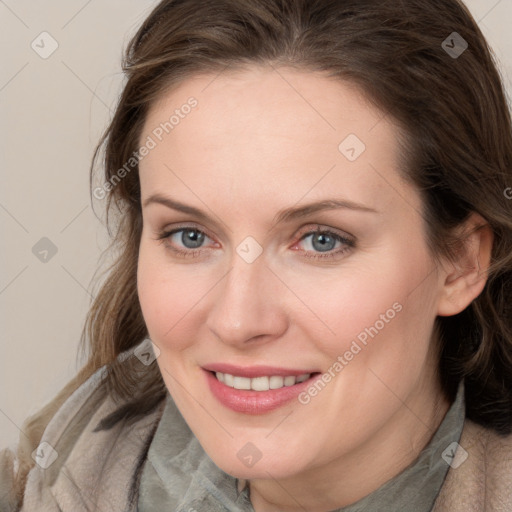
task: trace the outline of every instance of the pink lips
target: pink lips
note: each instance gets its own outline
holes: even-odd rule
[[[300,369],[294,369],[261,365],[246,367],[239,366],[223,363],[214,363],[202,367],[206,370],[216,372],[227,373],[236,376],[251,378],[262,376],[280,376],[284,377],[289,376],[298,376],[302,374],[318,372],[320,370]]]
[[[316,378],[322,376],[318,373],[310,371],[280,368],[265,366],[256,366],[244,368],[226,364],[211,364],[203,368],[208,387],[216,399],[224,406],[236,412],[254,415],[268,413],[290,402],[309,386]],[[214,372],[228,373],[232,375],[250,378],[262,376],[296,376],[306,373],[312,373],[311,377],[303,382],[277,389],[271,389],[267,391],[239,390],[228,386],[217,379]]]

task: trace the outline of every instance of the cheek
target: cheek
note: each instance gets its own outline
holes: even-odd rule
[[[210,304],[210,295],[216,284],[222,279],[225,269],[203,265],[172,262],[164,247],[155,246],[152,240],[142,239],[139,253],[137,277],[137,287],[140,305],[149,335],[153,342],[165,352],[184,350],[203,337]]]
[[[202,291],[196,284],[192,286],[189,276],[178,272],[161,257],[161,250],[148,247],[147,243],[142,241],[139,253],[137,277],[137,287],[140,305],[150,338],[163,350],[171,340],[176,339],[175,333],[186,325],[185,319],[190,312],[192,305],[199,301]]]
[[[347,352],[347,358],[359,360],[361,364],[367,364],[370,357],[403,361],[407,356],[424,354],[428,345],[433,322],[435,318],[435,275],[428,277],[433,265],[424,251],[403,259],[403,253],[396,251],[376,263],[347,265],[340,273],[329,278],[318,279],[313,287],[311,278],[295,275],[296,293],[302,297],[309,310],[315,313],[316,318],[310,313],[295,316],[295,321],[309,331],[311,339],[315,339],[317,346],[333,360]]]
[[[384,320],[386,326],[398,316],[397,310],[402,308],[401,302],[407,291],[406,279],[396,275],[382,275],[381,271],[372,272],[367,268],[363,270],[346,266],[338,271],[317,279],[313,278],[306,272],[287,276],[287,282],[293,282],[296,295],[300,297],[305,308],[298,303],[294,317],[296,322],[304,326],[309,325],[309,330],[324,334],[314,337],[327,346],[343,351],[349,343],[360,334],[363,339],[365,330],[377,323],[377,327],[382,331]]]

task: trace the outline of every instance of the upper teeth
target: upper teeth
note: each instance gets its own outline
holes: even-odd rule
[[[218,380],[230,387],[241,390],[245,390],[266,391],[270,389],[278,389],[286,386],[290,386],[307,380],[311,375],[310,373],[302,374],[298,376],[288,376],[284,377],[280,376],[265,376],[250,378],[235,376],[226,373],[216,372],[215,374]]]

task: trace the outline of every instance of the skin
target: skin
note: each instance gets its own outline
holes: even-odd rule
[[[435,263],[428,249],[419,193],[399,176],[398,128],[350,84],[313,73],[283,68],[255,67],[191,78],[165,93],[149,110],[140,143],[192,95],[199,103],[140,163],[143,222],[138,271],[139,298],[150,337],[161,352],[157,362],[169,392],[208,455],[225,472],[250,482],[251,500],[256,511],[327,511],[355,503],[412,463],[438,427],[450,405],[440,390],[433,330],[436,315],[451,315],[463,310],[482,290],[492,237],[484,228],[469,237],[463,264]],[[295,400],[277,410],[257,416],[234,412],[220,404],[207,388],[202,366],[216,361],[248,366],[260,364],[327,371],[360,333],[398,302],[403,308],[306,406]],[[319,211],[302,217],[275,223],[279,211],[326,199],[350,200],[374,211],[341,208]],[[338,242],[324,259],[311,240],[318,227],[356,240],[353,246]],[[180,233],[164,240],[156,240],[161,232],[191,226],[208,235],[198,253],[184,246]],[[337,148],[348,134],[356,134],[367,149],[352,163]],[[147,200],[156,193],[204,211],[206,219]],[[250,235],[264,251],[253,263],[246,263],[235,250]],[[249,441],[263,454],[260,460],[249,469],[236,454]],[[472,216],[467,228],[478,224],[479,218]],[[189,251],[185,257],[172,249]]]

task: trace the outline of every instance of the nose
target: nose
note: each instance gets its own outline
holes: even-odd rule
[[[216,287],[216,293],[212,298],[212,302],[206,322],[209,329],[224,343],[242,348],[255,345],[254,343],[263,344],[281,337],[287,329],[288,323],[285,307],[282,287],[279,281],[267,266],[263,256],[250,264],[235,255],[231,269],[225,277]]]

